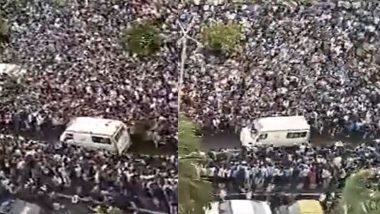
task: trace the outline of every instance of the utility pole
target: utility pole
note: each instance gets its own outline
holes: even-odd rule
[[[196,40],[188,35],[189,32],[194,25],[195,23],[194,18],[192,18],[191,21],[185,30],[181,22],[177,21],[178,24],[181,29],[182,35],[181,39],[180,39],[182,46],[181,56],[180,69],[180,73],[178,83],[178,113],[180,113],[181,108],[182,92],[184,71],[185,69],[184,67],[186,62],[187,56],[187,40],[189,39],[197,43],[199,47],[202,44]]]

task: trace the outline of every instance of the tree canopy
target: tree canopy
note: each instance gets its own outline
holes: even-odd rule
[[[107,208],[103,206],[98,206],[94,209],[95,213],[93,214],[123,214],[123,211],[118,208],[113,207],[109,207]]]
[[[199,164],[202,159],[199,154],[200,148],[200,138],[195,133],[197,129],[197,125],[182,113],[181,112],[179,119],[179,125],[178,129],[179,133],[179,214],[191,214],[195,213],[199,214],[203,214],[208,206],[212,199],[212,188],[211,183],[202,179],[198,170]]]
[[[354,174],[347,178],[345,186],[343,190],[343,203],[347,206],[348,214],[376,214],[380,213],[380,197],[379,184],[376,171],[374,170],[363,170]]]
[[[0,18],[0,46],[7,42],[9,38],[9,27],[8,23],[5,18],[4,19],[1,15]]]
[[[241,25],[234,23],[223,24],[225,23],[217,23],[209,26],[202,27],[202,40],[206,47],[212,50],[220,51],[226,53],[230,53],[236,51],[240,47],[241,39]]]
[[[153,55],[155,53],[159,50],[162,43],[162,39],[160,36],[160,30],[152,23],[147,22],[145,23],[141,23],[135,24],[130,28],[125,31],[123,37],[123,43],[125,50],[126,50],[141,57]]]

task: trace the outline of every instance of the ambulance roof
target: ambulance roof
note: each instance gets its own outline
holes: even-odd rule
[[[124,124],[120,121],[116,120],[98,118],[88,117],[77,117],[72,120],[69,124],[66,130],[68,132],[74,132],[91,133],[101,135],[111,136]]]
[[[256,120],[255,119],[254,125],[256,129],[263,132],[268,131],[272,131],[293,130],[309,130],[310,126],[304,116],[284,116],[280,117],[272,117],[260,118]]]

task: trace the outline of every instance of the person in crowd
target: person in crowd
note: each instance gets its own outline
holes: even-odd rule
[[[14,195],[27,193],[32,201],[34,197],[49,199],[52,207],[58,201],[54,201],[56,193],[74,196],[70,199],[74,204],[79,202],[79,198],[86,198],[99,202],[127,209],[131,206],[127,203],[133,203],[135,207],[167,213],[173,210],[173,206],[178,202],[177,194],[178,184],[178,165],[177,158],[173,155],[161,155],[155,156],[127,154],[121,157],[105,151],[88,151],[64,144],[58,148],[51,143],[30,140],[9,135],[0,138],[0,180],[2,185]]]
[[[376,62],[379,34],[377,28],[380,18],[378,2],[347,1],[321,1],[310,3],[274,1],[243,1],[239,2],[223,1],[202,1],[184,6],[181,10],[181,19],[183,23],[192,21],[196,23],[187,35],[197,35],[205,24],[220,22],[233,22],[241,25],[242,40],[245,42],[238,54],[228,57],[221,55],[214,55],[197,47],[197,43],[189,42],[188,47],[189,53],[184,74],[183,107],[188,114],[205,128],[215,131],[232,130],[239,130],[258,117],[304,115],[315,129],[332,136],[341,135],[347,136],[360,135],[365,139],[372,139],[379,134],[380,106],[378,66]]]
[[[28,71],[20,78],[19,84],[12,85],[6,93],[10,99],[0,101],[0,116],[2,123],[11,123],[16,130],[33,130],[41,133],[53,123],[62,125],[77,116],[94,116],[122,120],[130,127],[142,123],[149,124],[148,132],[157,143],[170,143],[176,145],[176,135],[178,116],[177,99],[177,66],[178,56],[175,43],[179,36],[179,32],[176,28],[176,10],[178,6],[176,2],[164,0],[152,1],[64,1],[50,1],[36,0],[25,2],[5,0],[0,3],[2,15],[10,25],[10,40],[0,52],[0,63],[10,63],[22,66]],[[123,33],[133,23],[142,21],[157,23],[163,38],[162,46],[155,57],[148,59],[140,59],[124,48]],[[0,83],[5,79],[13,79],[6,75],[0,78]]]
[[[21,2],[6,0],[0,3],[1,17],[6,19],[9,26],[9,39],[0,50],[0,63],[9,63],[19,65],[27,71],[20,76],[0,74],[0,126],[2,133],[16,133],[15,137],[7,136],[0,139],[0,181],[13,194],[40,198],[51,203],[54,210],[59,208],[56,198],[58,194],[72,195],[71,202],[75,205],[85,198],[123,208],[134,207],[173,213],[178,203],[177,196],[177,157],[167,155],[155,156],[127,154],[121,158],[107,152],[90,152],[64,144],[20,139],[16,135],[21,132],[33,133],[43,139],[57,128],[63,126],[73,118],[79,116],[100,117],[121,120],[131,127],[144,126],[157,145],[163,143],[177,146],[178,99],[177,94],[177,70],[178,53],[176,42],[179,37],[176,21],[177,2],[164,0],[152,1],[102,1],[49,1],[37,0]],[[152,57],[140,58],[125,48],[124,33],[133,23],[146,22],[156,23],[163,41],[159,51]]]
[[[352,173],[358,169],[375,168],[380,166],[378,155],[379,149],[373,149],[378,147],[378,142],[375,141],[367,144],[362,144],[355,147],[351,147],[347,146],[339,148],[335,145],[319,147],[313,146],[308,146],[304,149],[296,148],[289,149],[283,148],[271,148],[258,147],[248,151],[227,150],[211,151],[209,157],[210,160],[203,166],[205,170],[201,170],[203,175],[212,179],[219,193],[223,190],[223,198],[232,194],[270,193],[285,192],[309,192],[332,191],[343,187],[345,179]],[[234,153],[238,155],[232,155],[227,153]]]

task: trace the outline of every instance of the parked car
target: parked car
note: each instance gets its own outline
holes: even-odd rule
[[[13,200],[15,199],[7,199],[9,200],[5,200],[0,203],[0,214],[42,214],[42,211],[41,207],[35,204],[31,203],[19,199]]]
[[[272,214],[272,212],[270,208],[269,203],[265,201],[252,200],[246,199],[240,199],[238,200],[228,200],[220,202],[215,202],[211,204],[211,208],[207,210],[206,209],[206,214],[243,214],[241,213],[248,214]]]

